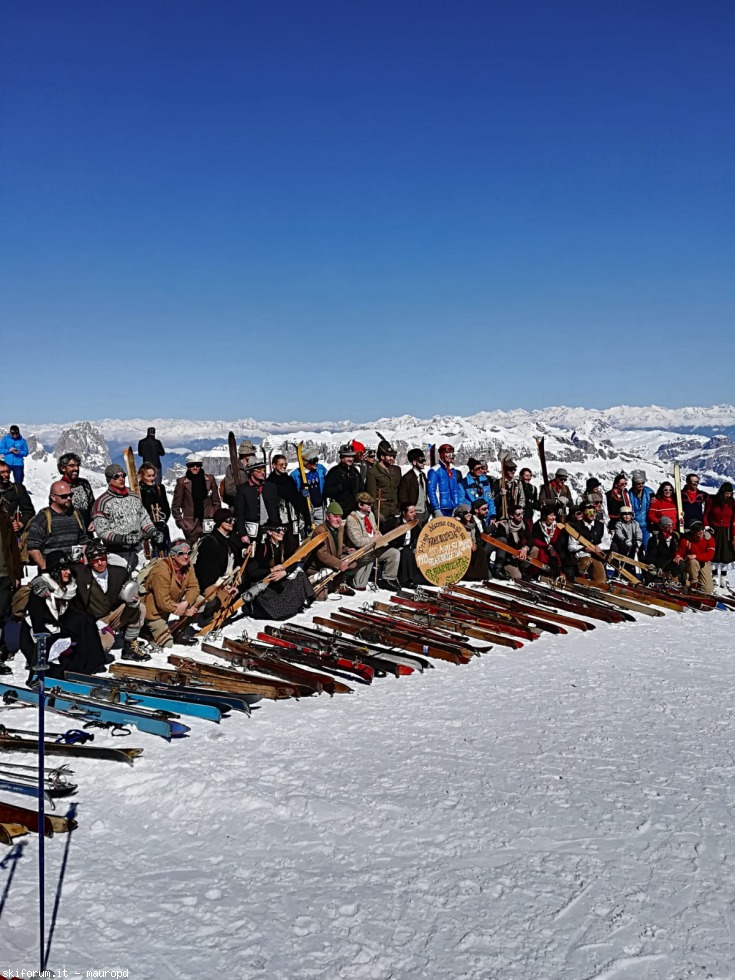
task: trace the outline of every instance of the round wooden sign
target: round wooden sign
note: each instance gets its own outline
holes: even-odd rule
[[[467,571],[471,560],[472,542],[470,535],[457,520],[450,518],[437,518],[429,521],[420,532],[417,542],[415,556],[419,569],[430,584],[438,586],[457,583]]]

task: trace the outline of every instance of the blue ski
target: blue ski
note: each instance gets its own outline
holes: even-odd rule
[[[135,726],[141,731],[160,736],[168,740],[185,736],[190,730],[187,726],[170,719],[156,716],[139,709],[109,706],[83,698],[71,696],[64,696],[63,692],[56,693],[53,679],[49,679],[46,702],[46,707],[50,710],[78,718],[82,716],[88,720],[95,720],[120,726]],[[34,705],[38,705],[38,693],[34,690],[6,684],[0,682],[0,695],[7,704],[17,700]]]
[[[114,706],[124,706],[166,711],[188,715],[219,723],[222,716],[222,710],[212,705],[186,702],[162,695],[151,695],[135,691],[126,690],[121,683],[110,685],[54,679],[52,683],[53,688]],[[106,699],[105,694],[112,695],[117,699],[111,702]]]

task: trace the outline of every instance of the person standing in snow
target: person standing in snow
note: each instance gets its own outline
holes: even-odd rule
[[[8,432],[0,442],[0,454],[10,467],[14,482],[22,484],[24,479],[24,461],[29,453],[27,441],[22,437],[18,425],[11,425]]]
[[[325,479],[324,490],[325,498],[331,502],[339,503],[342,513],[346,516],[357,508],[356,495],[364,489],[362,478],[359,471],[354,465],[355,457],[355,451],[350,443],[346,443],[338,448],[339,462],[328,471]]]
[[[108,488],[95,502],[92,514],[92,521],[96,535],[105,543],[108,552],[117,556],[132,571],[138,566],[138,550],[144,537],[158,544],[163,544],[163,534],[157,530],[138,496],[130,492],[125,483],[125,472],[119,464],[110,464],[105,470],[105,476],[108,482]]]
[[[186,459],[186,474],[176,480],[171,506],[174,519],[187,541],[192,546],[205,532],[204,521],[211,521],[214,512],[222,507],[215,479],[211,474],[204,473],[202,458],[196,453],[190,453]]]
[[[374,501],[380,500],[379,515],[380,531],[384,533],[391,529],[398,523],[400,512],[398,497],[398,489],[401,479],[401,470],[395,463],[396,451],[386,440],[380,440],[377,453],[378,459],[377,463],[368,470],[365,485],[365,492],[371,496]]]
[[[69,451],[58,458],[57,468],[63,482],[67,483],[72,491],[72,507],[77,510],[85,524],[85,527],[89,528],[95,499],[94,493],[88,480],[79,476],[81,461],[81,457],[75,453]]]
[[[434,518],[453,516],[456,508],[463,502],[464,495],[459,482],[461,475],[458,470],[454,468],[455,451],[453,445],[445,443],[439,446],[439,463],[429,470],[427,481],[428,487],[429,507]]]
[[[162,458],[166,453],[161,441],[156,436],[156,431],[155,427],[148,427],[146,438],[139,440],[137,453],[141,459],[143,463],[148,463],[153,466],[156,473],[155,482],[160,484],[162,475],[162,466],[161,462]]]
[[[646,486],[646,473],[642,470],[633,470],[631,475],[632,487],[629,493],[630,505],[633,511],[635,521],[641,529],[642,535],[642,547],[646,548],[650,534],[648,527],[648,514],[654,494],[652,488]]]
[[[689,473],[686,477],[684,486],[682,490],[682,504],[685,530],[689,529],[695,521],[704,522],[704,511],[707,495],[699,489],[699,477],[694,473]]]
[[[408,452],[407,457],[411,467],[401,478],[398,488],[398,500],[402,516],[405,522],[404,509],[407,505],[413,505],[415,509],[415,517],[419,522],[419,528],[423,527],[429,517],[429,508],[427,490],[427,479],[424,469],[426,458],[423,450],[415,447]]]
[[[234,507],[237,485],[241,483],[246,482],[248,467],[256,455],[255,447],[251,440],[245,439],[240,442],[237,450],[239,479],[236,484],[231,462],[227,464],[223,484],[223,502],[230,507]]]
[[[558,467],[553,478],[549,483],[548,490],[545,486],[540,490],[539,499],[542,511],[545,507],[553,506],[560,520],[564,520],[572,503],[573,495],[567,482],[569,475],[567,469],[563,467]]]
[[[299,493],[308,495],[311,503],[311,510],[314,526],[324,522],[324,486],[327,473],[326,467],[320,463],[318,453],[306,450],[303,459],[306,478],[306,488],[304,488],[300,471],[298,467],[289,474],[296,484]],[[307,535],[311,534],[311,528],[306,521],[306,531]]]
[[[727,575],[729,566],[735,561],[735,504],[733,498],[733,485],[729,482],[723,482],[716,495],[708,495],[705,508],[705,523],[713,529],[715,543],[715,552],[713,563],[715,578],[714,584],[724,590],[727,586]]]
[[[81,516],[72,506],[72,489],[64,481],[57,481],[51,485],[48,506],[40,510],[28,525],[28,534],[27,543],[29,558],[43,571],[46,566],[45,556],[53,551],[61,551],[70,558],[75,549],[86,543],[90,538]]]
[[[144,506],[156,528],[163,536],[163,541],[159,544],[154,542],[152,548],[152,557],[160,557],[168,555],[170,544],[170,534],[168,526],[168,521],[171,515],[171,510],[165,486],[156,482],[156,470],[152,463],[143,463],[138,470],[140,497]]]

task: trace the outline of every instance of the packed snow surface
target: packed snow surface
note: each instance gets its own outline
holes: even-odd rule
[[[422,675],[378,681],[354,694],[262,705],[252,716],[234,715],[219,725],[191,720],[191,738],[172,743],[137,733],[124,741],[98,735],[95,744],[144,745],[146,754],[131,768],[112,763],[72,760],[79,786],[78,832],[46,842],[50,907],[67,843],[70,848],[48,968],[128,970],[131,978],[349,978],[353,980],[626,980],[670,980],[735,976],[735,747],[732,612],[677,614],[557,637],[546,635],[517,653],[497,648],[466,666],[439,665]],[[5,955],[0,968],[31,969],[36,965],[36,838],[24,850],[1,911]],[[5,724],[34,725],[30,711],[5,711]],[[8,865],[0,873],[0,894],[8,882]]]

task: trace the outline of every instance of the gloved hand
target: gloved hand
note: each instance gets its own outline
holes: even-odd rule
[[[31,590],[34,595],[44,599],[48,598],[51,594],[51,589],[48,583],[41,574],[34,579],[31,584]]]
[[[146,532],[145,537],[148,540],[152,541],[156,544],[159,545],[163,544],[165,537],[163,532],[155,528],[151,528]]]
[[[309,488],[305,486],[301,488],[301,494],[306,498],[308,498],[310,494],[309,493]]]

